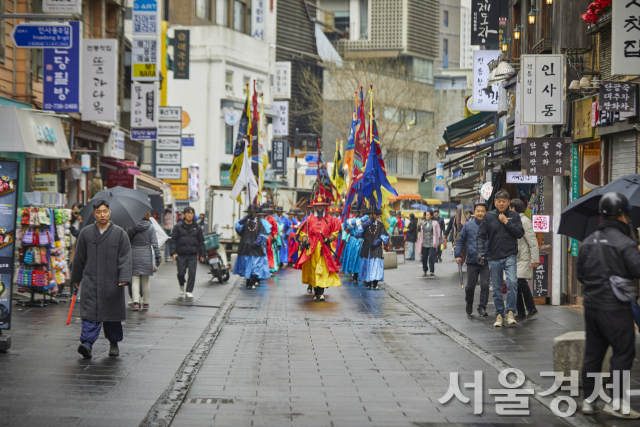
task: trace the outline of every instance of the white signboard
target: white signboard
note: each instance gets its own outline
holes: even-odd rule
[[[554,125],[564,124],[564,66],[565,62],[564,55],[521,55],[521,86],[521,108],[520,123],[528,125]]]
[[[110,156],[117,159],[125,159],[125,136],[123,131],[112,129],[109,137],[108,144]]]
[[[116,98],[118,92],[117,85],[118,56],[116,39],[83,39],[82,51],[82,121],[100,120],[105,121],[117,121]]]
[[[534,233],[550,233],[550,215],[532,215],[531,220]]]
[[[507,183],[524,184],[534,184],[538,182],[538,177],[531,175],[522,175],[521,171],[507,171],[506,181]]]
[[[474,50],[473,55],[473,112],[484,111],[498,111],[499,103],[499,84],[491,86],[492,90],[488,93],[484,90],[488,84],[490,71],[488,66],[489,62],[499,57],[501,51],[497,50]]]
[[[528,138],[528,125],[521,125],[521,116],[522,106],[520,101],[521,93],[521,83],[517,81],[516,86],[516,92],[515,113],[514,136],[514,145],[520,145],[522,142],[522,138]]]
[[[274,99],[291,99],[291,62],[275,62],[274,90]]]
[[[182,107],[159,107],[159,121],[182,121]]]
[[[158,136],[156,148],[160,150],[181,150],[181,136]]]
[[[288,130],[289,108],[289,101],[273,101],[273,108],[278,111],[278,117],[273,120],[273,136],[288,136]]]
[[[640,75],[640,1],[636,0],[612,0],[611,41],[611,75]]]
[[[42,5],[42,11],[45,13],[60,13],[81,14],[82,10],[82,0],[43,0]]]
[[[230,126],[234,126],[239,122],[241,117],[241,113],[236,110],[232,109],[229,109],[225,114],[225,123]]]
[[[160,65],[160,55],[161,57],[159,38],[152,38],[134,37],[132,44],[132,80],[137,81],[156,81],[159,79]]]
[[[134,36],[156,36],[160,35],[160,8],[157,0],[133,0],[132,21],[133,27],[132,31]]]
[[[181,165],[175,165],[173,166],[156,166],[156,178],[161,179],[181,179]]]
[[[159,101],[157,84],[151,83],[133,83],[131,94],[131,128],[138,128],[149,129],[158,127],[158,105]]]
[[[493,187],[491,183],[492,182],[487,182],[482,185],[482,186],[480,190],[480,193],[482,197],[486,200],[490,198],[493,191]]]
[[[181,163],[181,151],[156,151],[156,163],[162,165],[178,165],[178,168]]]
[[[267,0],[251,0],[251,36],[265,42],[266,33],[265,28],[266,15],[266,11],[265,4]]]
[[[181,122],[166,122],[160,121],[158,125],[158,135],[181,136]]]

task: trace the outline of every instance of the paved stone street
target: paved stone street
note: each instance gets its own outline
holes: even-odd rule
[[[539,317],[500,329],[492,327],[493,317],[467,316],[454,262],[448,261],[436,265],[437,277],[427,279],[415,278],[422,273],[418,262],[401,263],[399,269],[386,271],[386,282],[380,291],[369,291],[343,276],[343,286],[327,290],[325,303],[314,302],[300,281],[300,271],[284,269],[255,290],[246,290],[236,275],[227,284],[209,283],[205,266],[200,265],[194,301],[178,299],[174,263],[162,265],[151,281],[151,311],[128,312],[120,358],[108,358],[108,342],[102,337],[94,347],[94,359],[85,362],[76,352],[79,332],[79,306],[70,327],[65,325],[68,305],[14,309],[11,352],[0,354],[0,426],[129,426],[150,425],[197,426],[221,425],[238,426],[398,426],[451,424],[514,425],[625,425],[602,415],[589,419],[579,414],[563,421],[548,410],[549,401],[536,395],[552,383],[538,372],[552,370],[552,339],[565,332],[582,329],[581,312],[569,308],[541,307]],[[498,380],[499,371],[510,366],[523,370],[536,394],[529,398],[530,416],[497,416],[495,398],[488,389],[503,389]],[[473,381],[475,370],[483,371],[483,414],[473,415],[473,390],[462,385]],[[455,399],[444,405],[437,402],[448,390],[450,372],[458,372],[461,392],[472,400],[465,404]],[[638,360],[632,374],[632,389],[640,389]],[[631,406],[640,407],[640,398],[633,397]]]

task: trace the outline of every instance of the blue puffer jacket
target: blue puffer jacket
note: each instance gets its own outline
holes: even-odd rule
[[[477,264],[478,262],[476,243],[477,235],[481,222],[474,218],[465,224],[462,229],[456,242],[454,254],[456,258],[461,257],[465,244],[467,245],[466,252],[466,262],[469,264]],[[485,242],[485,247],[483,253],[486,253],[488,249],[488,242]]]

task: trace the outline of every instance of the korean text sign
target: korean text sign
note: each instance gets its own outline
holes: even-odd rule
[[[278,175],[286,175],[286,167],[287,147],[286,140],[278,139],[272,141],[272,168],[274,169],[274,173]]]
[[[638,84],[618,81],[604,81],[600,83],[599,94],[599,106],[601,111],[614,111],[637,114]]]
[[[156,139],[158,124],[158,87],[153,83],[133,83],[131,95],[131,139]],[[145,132],[138,132],[138,130],[144,130]],[[152,132],[146,132],[147,129]]]
[[[273,136],[288,136],[289,101],[273,101],[273,108],[278,111],[278,117],[273,120]]]
[[[118,66],[117,39],[84,39],[82,47],[82,120],[87,121],[96,120],[117,121],[116,112],[116,104],[117,89],[116,82]]]
[[[492,85],[489,94],[483,90],[487,87],[490,70],[489,69],[489,62],[498,58],[501,52],[497,50],[475,50],[473,54],[473,111],[498,111],[499,102],[499,85]]]
[[[521,162],[522,168],[523,175],[549,176],[567,176],[571,174],[571,145],[566,138],[525,138],[521,144],[522,156]]]
[[[274,87],[274,99],[289,99],[291,96],[291,62],[276,62],[275,66]]]
[[[251,0],[251,36],[260,40],[264,41],[266,36],[265,31],[266,11],[265,4],[266,0]]]
[[[174,44],[174,79],[189,79],[190,63],[190,30],[175,30],[173,42]]]
[[[160,11],[157,0],[134,0],[132,12],[133,34],[135,36],[156,36],[160,34],[160,17],[159,13]]]
[[[78,21],[71,21],[72,47],[67,49],[56,48],[48,49],[43,49],[43,110],[65,113],[80,113],[81,57],[81,45],[82,23]]]
[[[550,221],[550,215],[532,215],[531,219],[532,221],[533,231],[536,233],[547,233],[551,232]]]
[[[471,45],[482,46],[487,46],[498,47],[498,39],[500,2],[496,0],[474,0],[472,3],[471,30]]]
[[[521,86],[521,113],[520,120],[521,124],[532,125],[541,124],[552,125],[564,124],[564,89],[565,85],[564,76],[564,68],[565,60],[564,55],[522,55],[521,60],[522,68]]]
[[[611,34],[611,75],[640,75],[640,1],[636,0],[612,0],[612,7]]]
[[[154,38],[134,37],[132,43],[132,79],[139,81],[157,81],[159,77],[160,65],[160,53],[158,37]]]

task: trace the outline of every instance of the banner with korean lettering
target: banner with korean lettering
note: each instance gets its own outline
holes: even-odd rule
[[[521,160],[522,172],[523,175],[549,176],[567,176],[571,175],[571,152],[572,146],[569,138],[522,138],[521,150],[522,156]]]
[[[620,76],[629,75],[640,75],[640,0],[612,0],[611,39],[611,74]]]
[[[274,139],[272,142],[272,158],[271,162],[273,171],[277,175],[286,175],[287,173],[286,163],[287,153],[287,144],[286,140],[282,139]]]
[[[521,68],[522,72],[521,81],[521,110],[520,123],[528,125],[554,125],[565,124],[564,103],[565,79],[564,73],[565,55],[548,55],[521,55]]]
[[[276,62],[275,66],[274,87],[274,99],[291,99],[291,62],[287,61],[285,62]]]
[[[157,0],[133,0],[132,17],[132,34],[135,36],[156,36],[160,35],[160,8]]]
[[[273,107],[278,113],[278,117],[273,120],[273,136],[288,136],[289,116],[289,101],[273,101]]]
[[[53,48],[49,49],[43,49],[43,110],[65,113],[76,113],[80,112],[81,59],[82,23],[78,21],[71,21],[72,47],[68,49]]]
[[[118,52],[116,39],[84,39],[81,52],[82,64],[82,121],[98,120],[107,121],[117,121],[117,104],[116,99],[118,91],[117,86]]]
[[[153,38],[143,37],[134,37],[132,43],[132,49],[131,53],[132,63],[132,80],[139,81],[158,81],[160,70],[160,42],[158,37]]]
[[[251,36],[260,40],[264,41],[266,36],[265,25],[266,11],[265,4],[266,0],[251,0]]]
[[[131,87],[131,132],[130,137],[132,140],[151,139],[156,139],[157,135],[158,121],[158,109],[159,97],[158,88],[155,83],[133,83]]]
[[[488,85],[488,80],[490,72],[488,63],[493,60],[497,60],[501,52],[498,50],[475,50],[473,53],[473,105],[472,107],[474,111],[498,111],[499,103],[499,84],[493,85],[488,93],[484,90]]]
[[[174,79],[189,79],[190,65],[190,30],[179,30],[175,29],[173,41],[174,49]]]
[[[499,15],[500,9],[500,0],[474,0],[472,3],[471,26],[471,45],[493,47],[498,48]]]
[[[638,108],[637,103],[638,95],[638,84],[619,81],[601,81],[599,89],[599,106],[601,111],[615,111],[629,113],[634,116],[637,115]]]

